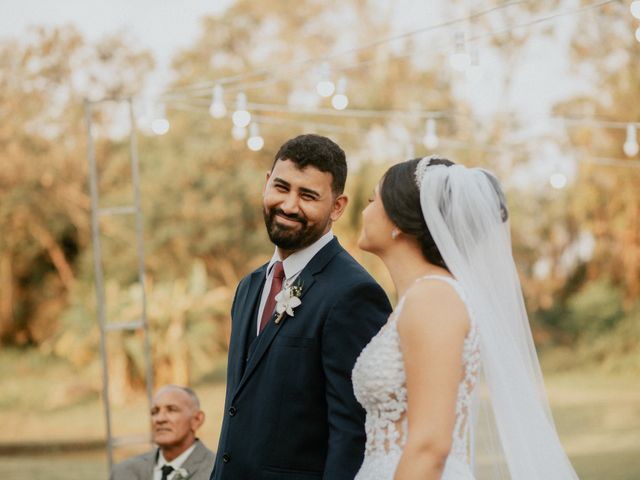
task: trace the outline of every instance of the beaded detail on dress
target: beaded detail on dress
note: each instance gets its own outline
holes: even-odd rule
[[[362,351],[355,364],[352,374],[353,387],[356,398],[366,410],[366,445],[364,462],[355,480],[392,480],[396,468],[406,443],[408,430],[406,377],[397,326],[397,322],[404,303],[402,298],[386,324]],[[458,388],[452,446],[442,479],[451,478],[473,478],[470,467],[473,454],[473,440],[469,420],[475,387],[478,381],[480,365],[479,336],[473,314],[469,310],[470,328],[463,345],[463,375]],[[422,279],[441,279],[451,285],[466,305],[464,294],[456,281],[448,277],[430,275]],[[460,467],[469,474],[460,477]]]

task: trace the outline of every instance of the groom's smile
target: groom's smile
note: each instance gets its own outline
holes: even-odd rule
[[[272,212],[277,220],[277,224],[278,223],[285,226],[290,226],[295,227],[304,226],[307,224],[307,220],[298,215],[288,215],[280,209],[274,209]]]

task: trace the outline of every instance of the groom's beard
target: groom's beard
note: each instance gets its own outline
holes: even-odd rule
[[[280,208],[274,208],[269,210],[263,208],[263,214],[266,227],[271,242],[281,249],[293,251],[299,250],[312,244],[321,237],[328,223],[329,219],[324,222],[309,226],[307,219],[298,215],[291,215],[285,214]],[[277,223],[276,218],[277,214],[291,220],[299,222],[299,227],[286,227]]]

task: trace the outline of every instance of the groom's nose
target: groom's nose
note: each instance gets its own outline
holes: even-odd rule
[[[284,213],[289,214],[295,214],[299,212],[299,204],[297,195],[290,192],[284,199],[281,204],[280,207]]]

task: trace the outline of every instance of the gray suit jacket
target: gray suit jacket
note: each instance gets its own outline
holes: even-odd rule
[[[158,453],[157,448],[152,451],[125,460],[114,467],[109,480],[153,480],[153,471]],[[186,469],[189,474],[188,480],[209,480],[209,476],[213,468],[215,458],[215,454],[204,445],[201,441],[197,440],[195,448],[181,467]]]

